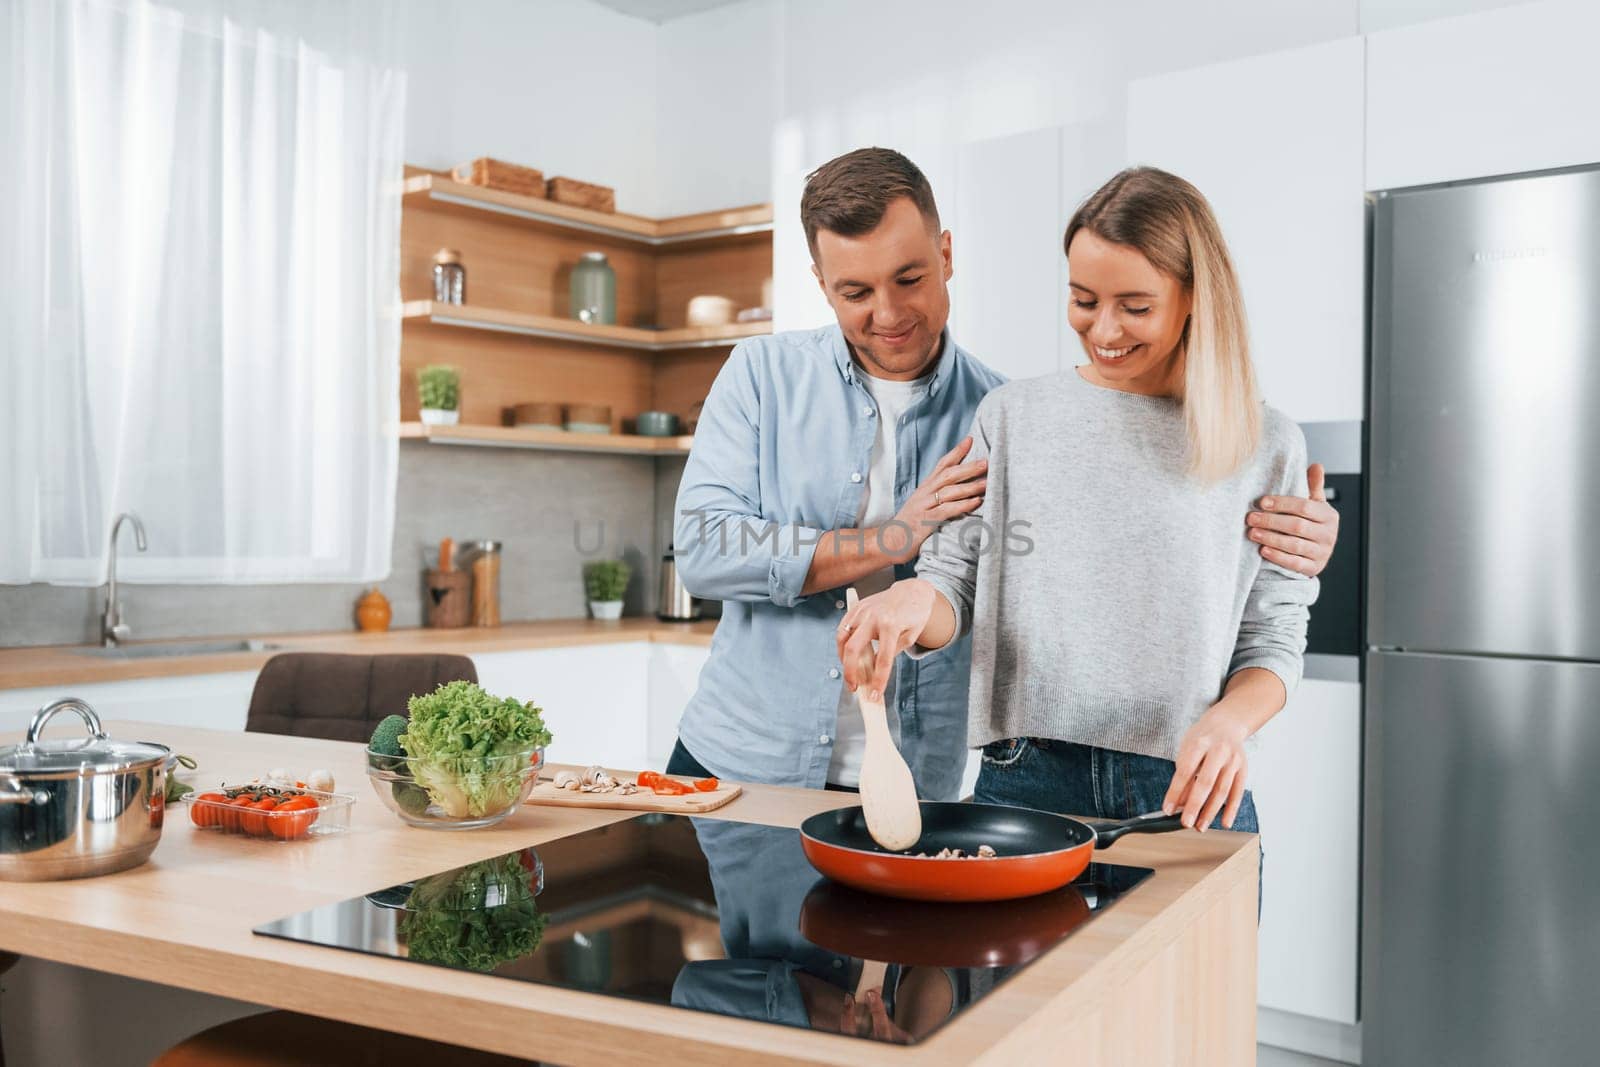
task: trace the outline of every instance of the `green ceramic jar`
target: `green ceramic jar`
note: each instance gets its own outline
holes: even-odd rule
[[[591,325],[614,325],[616,321],[616,276],[603,252],[585,252],[572,270],[570,288],[570,316]]]

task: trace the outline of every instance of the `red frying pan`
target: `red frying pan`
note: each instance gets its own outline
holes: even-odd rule
[[[916,845],[905,853],[888,852],[872,841],[861,806],[820,813],[805,820],[800,829],[804,854],[815,868],[831,879],[867,892],[910,899],[938,901],[998,901],[1030,896],[1064,886],[1085,869],[1097,848],[1106,848],[1127,833],[1161,833],[1181,828],[1181,816],[1155,812],[1099,827],[1053,813],[1001,805],[925,801],[920,803],[923,832]],[[969,855],[988,844],[998,854],[992,859],[938,859],[934,855],[945,848],[959,848]]]
[[[854,890],[829,879],[819,879],[803,901],[799,918],[800,935],[815,944],[846,956],[903,964],[948,967],[990,967],[1018,965],[1033,960],[1090,917],[1090,906],[1075,886],[1036,895],[1017,901],[989,903],[952,903],[898,900]]]

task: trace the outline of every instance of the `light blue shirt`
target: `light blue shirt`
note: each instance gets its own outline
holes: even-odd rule
[[[846,608],[842,588],[801,596],[819,538],[828,531],[855,527],[864,502],[878,411],[837,325],[746,340],[734,348],[705,402],[676,503],[674,542],[678,571],[690,594],[725,602],[707,664],[679,725],[679,737],[691,754],[720,778],[817,788],[825,786],[843,681],[834,636]],[[965,761],[970,645],[965,637],[944,655],[916,662],[900,658],[891,696],[900,724],[900,745],[924,799],[955,799]],[[1004,380],[951,341],[947,330],[927,393],[896,426],[896,510],[967,433],[980,399]],[[896,567],[897,579],[914,575],[914,563]]]

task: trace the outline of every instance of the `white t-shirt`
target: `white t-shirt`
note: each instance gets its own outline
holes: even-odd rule
[[[861,380],[878,405],[877,432],[872,451],[863,506],[855,526],[866,530],[888,522],[896,515],[895,492],[897,456],[896,434],[901,417],[922,398],[931,380],[931,374],[912,381],[895,381],[879,379],[862,373]],[[866,737],[856,694],[842,685],[827,779],[830,784],[858,787]],[[862,598],[889,588],[895,580],[892,566],[855,580],[854,587]],[[885,691],[891,735],[898,737],[898,716],[891,698],[893,678]]]

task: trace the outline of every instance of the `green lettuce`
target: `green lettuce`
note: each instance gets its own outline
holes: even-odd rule
[[[495,698],[473,682],[457,681],[442,685],[433,692],[409,698],[409,724],[397,740],[406,753],[411,774],[446,814],[453,818],[478,817],[506,810],[516,802],[528,766],[525,761],[505,758],[547,746],[551,740],[539,707],[510,698]]]
[[[413,959],[484,972],[536,951],[548,920],[536,907],[532,873],[523,857],[532,854],[527,850],[476,863],[417,881],[412,888],[398,927],[407,945],[407,955]]]

